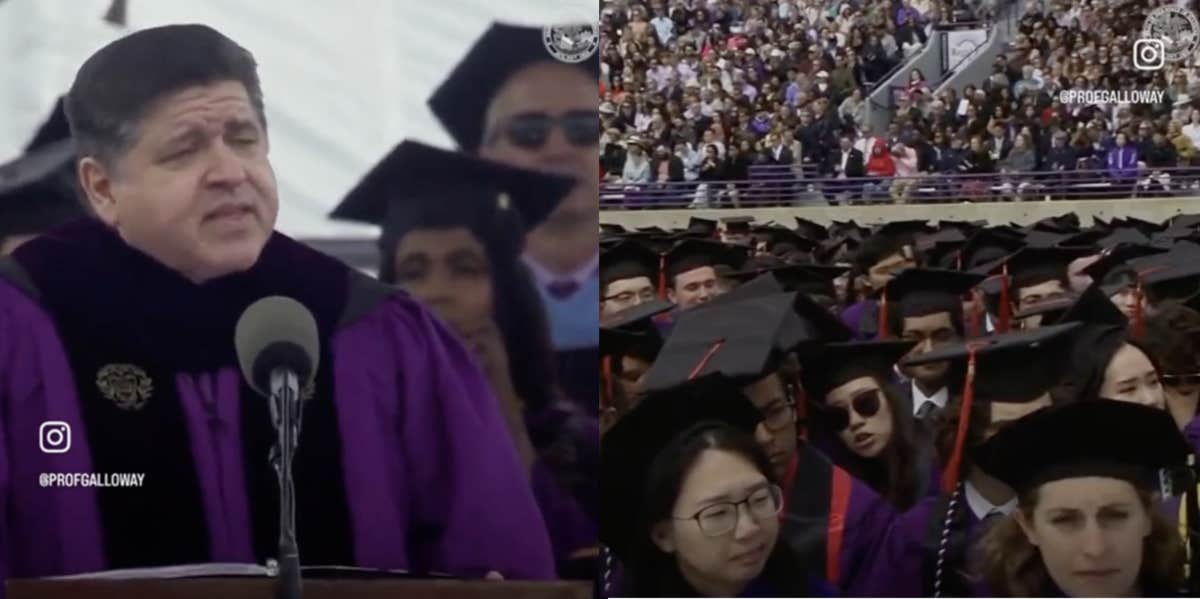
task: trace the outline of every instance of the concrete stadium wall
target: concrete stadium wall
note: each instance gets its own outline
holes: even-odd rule
[[[1179,214],[1200,213],[1200,197],[1142,198],[1126,200],[1083,200],[892,205],[856,206],[810,206],[798,207],[600,211],[600,222],[618,224],[628,228],[656,226],[667,229],[684,228],[691,217],[715,219],[733,216],[753,216],[758,224],[773,222],[790,227],[794,226],[793,217],[802,217],[822,224],[852,219],[861,224],[872,224],[903,220],[985,220],[994,225],[1011,223],[1028,224],[1047,217],[1076,212],[1084,226],[1093,223],[1093,218],[1134,217],[1154,222],[1160,222]]]

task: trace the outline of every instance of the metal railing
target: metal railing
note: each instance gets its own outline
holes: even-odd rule
[[[909,177],[875,177],[833,178],[819,175],[815,165],[803,164],[794,166],[751,166],[749,178],[742,180],[659,182],[644,184],[610,183],[600,185],[600,210],[628,210],[694,208],[747,208],[781,206],[859,205],[867,204],[1078,200],[1112,198],[1200,196],[1200,167],[1140,167],[1134,172],[1111,173],[1101,169],[1092,169],[976,174],[948,173],[923,173]]]

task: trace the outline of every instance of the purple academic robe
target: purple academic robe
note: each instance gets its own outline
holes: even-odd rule
[[[921,597],[932,596],[931,580],[935,564],[934,553],[930,538],[931,517],[940,520],[936,524],[940,532],[945,518],[944,512],[935,513],[940,505],[940,497],[926,497],[908,511],[895,518],[881,542],[870,567],[866,569],[862,584],[857,587],[854,594],[861,596]],[[958,519],[960,523],[952,529],[955,536],[965,539],[965,543],[951,543],[952,545],[968,548],[974,545],[981,533],[980,522],[966,504],[960,492],[958,503]],[[968,583],[968,592],[961,592],[951,579],[963,566],[965,556],[959,555],[946,562],[943,583],[942,596],[990,596],[981,582]]]
[[[510,579],[552,579],[556,571],[547,529],[489,386],[474,361],[443,324],[406,295],[395,292],[382,298],[360,317],[339,327],[326,343],[332,356],[331,373],[341,453],[340,460],[354,565],[373,568],[422,569],[472,577],[494,569]],[[51,576],[108,569],[97,490],[90,488],[42,488],[40,472],[93,472],[93,463],[79,398],[64,343],[47,311],[27,293],[0,275],[0,578]],[[242,397],[239,367],[231,364],[213,371],[175,373],[173,382],[188,435],[208,538],[208,553],[212,562],[255,562],[240,429],[243,402],[266,401],[259,397]],[[73,444],[67,453],[49,454],[39,450],[39,426],[50,419],[70,424]],[[544,496],[551,483],[535,468],[533,485]]]

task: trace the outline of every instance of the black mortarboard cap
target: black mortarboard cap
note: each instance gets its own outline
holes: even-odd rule
[[[1109,325],[1124,327],[1128,325],[1128,320],[1125,316],[1112,302],[1099,286],[1093,283],[1075,298],[1057,318],[1051,318],[1044,321],[1059,324],[1073,322],[1088,324]]]
[[[63,223],[89,215],[76,190],[74,169],[75,153],[71,141],[66,139],[44,145],[12,161],[0,166],[0,239],[13,235],[36,235]]]
[[[1006,267],[1007,274],[1012,277],[1014,290],[1055,279],[1067,280],[1068,265],[1074,260],[1093,253],[1092,248],[1056,247],[1025,247],[1003,261],[992,269],[992,274],[998,274]]]
[[[1135,228],[1148,236],[1166,229],[1166,225],[1147,221],[1134,217],[1126,217],[1122,219],[1114,219],[1110,224],[1113,228],[1123,226]]]
[[[829,392],[846,383],[865,376],[875,376],[882,385],[891,380],[897,361],[909,352],[916,343],[909,341],[863,341],[831,343],[822,346],[820,351],[804,359],[801,365],[801,377],[802,385],[809,397],[822,404]]]
[[[876,295],[884,296],[891,309],[898,309],[901,317],[918,317],[949,310],[952,315],[961,312],[961,297],[986,279],[986,275],[951,270],[915,268],[905,270],[889,281],[882,291]]]
[[[727,217],[719,219],[725,226],[726,231],[737,233],[751,233],[751,223],[755,220],[753,216],[735,216],[733,217]]]
[[[702,423],[711,422],[727,425],[752,435],[761,419],[759,411],[744,397],[736,386],[716,376],[662,392],[650,394],[619,420],[605,435],[601,442],[600,488],[601,492],[600,539],[618,559],[627,560],[636,529],[648,475],[657,457],[680,434]]]
[[[454,222],[469,222],[482,211],[495,214],[501,223],[507,213],[514,212],[520,216],[519,222],[528,230],[545,220],[575,183],[572,179],[524,170],[407,140],[400,143],[369,171],[330,214],[330,218],[382,225],[386,237],[392,231],[405,231],[428,224],[444,225]]]
[[[849,264],[853,262],[853,257],[861,243],[859,239],[851,237],[846,237],[838,239],[830,239],[823,242],[817,251],[817,261],[827,264]]]
[[[663,343],[662,336],[653,321],[654,317],[672,309],[674,305],[668,302],[656,299],[629,308],[603,319],[600,324],[599,335],[600,369],[606,397],[612,397],[612,373],[619,367],[621,358],[629,356],[640,359],[648,363],[653,363],[661,350]]]
[[[601,292],[612,282],[639,277],[647,277],[654,284],[659,264],[659,256],[643,244],[635,241],[626,240],[600,253],[600,278]]]
[[[1168,221],[1170,226],[1169,228],[1193,228],[1200,227],[1200,214],[1182,214],[1174,217]]]
[[[796,232],[804,237],[818,241],[823,241],[829,237],[829,233],[825,227],[813,221],[799,217],[794,217],[796,225]]]
[[[993,264],[1014,253],[1025,245],[1020,236],[1007,233],[1002,229],[984,229],[971,236],[960,250],[960,270],[980,270]]]
[[[811,297],[820,296],[832,298],[836,297],[836,292],[833,281],[847,272],[849,267],[814,265],[807,264],[792,266],[775,271],[775,275],[786,291],[802,293]]]
[[[1166,253],[1167,250],[1147,245],[1121,244],[1106,250],[1097,261],[1087,267],[1083,270],[1109,297],[1123,287],[1136,283],[1136,270],[1130,263],[1136,259],[1142,257]]]
[[[932,233],[937,230],[925,220],[908,220],[904,221],[893,221],[883,224],[876,230],[875,234],[892,235],[901,235],[905,234],[913,236]]]
[[[697,239],[683,239],[667,251],[664,257],[664,266],[666,277],[670,280],[679,274],[705,266],[715,267],[719,265],[731,266],[738,265],[745,260],[745,250],[726,245],[716,241]]]
[[[706,237],[713,237],[717,229],[718,223],[714,220],[696,217],[690,217],[685,231],[690,234],[699,235]]]
[[[776,255],[782,255],[793,252],[797,252],[810,253],[818,248],[818,244],[814,241],[786,228],[776,228],[770,232],[770,251]]]
[[[600,232],[604,235],[618,235],[628,233],[625,227],[619,224],[611,223],[600,223]]]
[[[1074,213],[1068,213],[1058,216],[1042,218],[1025,229],[1029,232],[1035,230],[1056,233],[1073,233],[1078,232],[1080,225],[1080,218]]]
[[[51,113],[38,129],[24,148],[23,152],[28,153],[62,140],[71,139],[71,134],[69,125],[64,108],[64,97],[60,96],[56,101]]]
[[[804,351],[823,342],[848,340],[851,333],[843,323],[818,304],[799,293],[775,293],[767,295],[752,295],[744,291],[733,300],[723,296],[704,306],[681,314],[655,363],[646,377],[645,388],[651,390],[668,388],[692,379],[717,374],[748,384],[775,369],[788,351]],[[755,282],[746,285],[755,288]],[[727,295],[743,290],[739,288]]]
[[[976,465],[1021,494],[1034,490],[1042,484],[1060,479],[1093,476],[1119,478],[1147,491],[1158,491],[1159,471],[1184,466],[1192,450],[1167,411],[1139,404],[1097,398],[1093,401],[1083,401],[1052,407],[1032,413],[1004,427],[978,448],[973,456]]]
[[[549,52],[543,40],[543,29],[539,27],[526,27],[494,22],[475,43],[428,100],[429,107],[460,147],[473,154],[480,146],[483,140],[486,112],[496,93],[519,71],[538,62],[558,62]],[[575,65],[595,79],[599,78],[599,58],[593,55]]]
[[[976,374],[974,384],[975,397],[980,400],[1019,403],[1031,401],[1039,397],[1059,382],[1064,374],[1057,352],[1068,348],[1071,338],[1069,334],[1080,326],[1078,322],[1040,327],[1032,330],[990,335],[936,348],[919,356],[904,361],[910,366],[948,361],[954,363],[964,373],[972,346],[976,349]]]

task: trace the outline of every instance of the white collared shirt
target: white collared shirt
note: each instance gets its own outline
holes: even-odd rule
[[[915,382],[910,383],[912,391],[912,398],[913,416],[917,415],[922,405],[928,402],[932,403],[939,409],[944,408],[948,402],[949,396],[948,387],[943,387],[931,396],[926,396],[919,388]]]
[[[539,288],[545,288],[557,282],[572,281],[581,287],[586,284],[598,267],[599,259],[599,252],[594,257],[575,271],[566,275],[559,276],[554,274],[527,255],[522,255],[522,260],[530,270]]]
[[[965,489],[966,501],[972,512],[976,516],[977,520],[982,521],[988,515],[993,512],[998,512],[1007,516],[1011,514],[1015,509],[1017,505],[1017,499],[1014,497],[1007,502],[998,506],[993,504],[981,495],[977,489],[969,481],[965,483]]]

